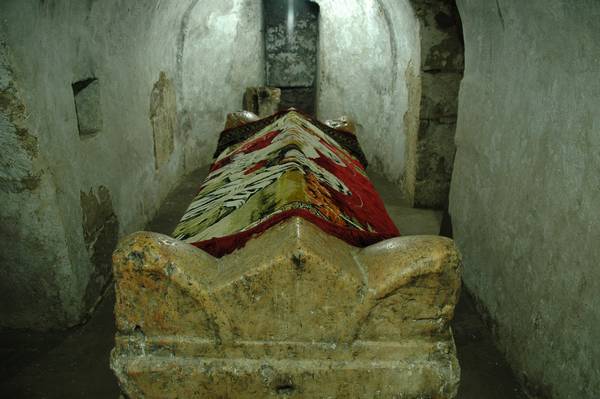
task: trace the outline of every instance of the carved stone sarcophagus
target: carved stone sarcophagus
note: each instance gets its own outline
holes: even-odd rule
[[[148,232],[137,233],[123,239],[114,254],[117,334],[111,362],[125,395],[132,398],[451,398],[455,397],[460,375],[450,325],[460,286],[460,258],[451,240],[435,236],[399,236],[362,169],[361,155],[346,131],[330,129],[292,110],[227,131],[221,135],[220,148],[208,177],[174,234],[175,238]]]

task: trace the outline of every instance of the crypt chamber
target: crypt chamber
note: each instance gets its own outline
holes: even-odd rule
[[[593,0],[202,0],[84,1],[62,0],[4,0],[0,2],[0,356],[0,396],[15,398],[252,398],[377,398],[592,399],[600,397],[600,269],[595,265],[600,257],[600,99],[600,3]]]

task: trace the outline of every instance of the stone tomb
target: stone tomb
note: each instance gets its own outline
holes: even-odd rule
[[[451,240],[435,236],[409,236],[390,239],[365,248],[356,248],[324,232],[306,220],[295,217],[272,227],[237,251],[218,259],[193,246],[160,234],[140,232],[123,239],[113,257],[117,299],[115,309],[117,327],[116,346],[112,353],[111,366],[118,378],[124,395],[131,398],[432,398],[455,398],[460,372],[450,325],[460,288],[460,258]]]

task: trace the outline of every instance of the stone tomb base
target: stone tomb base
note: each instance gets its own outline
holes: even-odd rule
[[[422,398],[452,398],[456,395],[460,373],[449,323],[452,318],[460,287],[460,259],[451,240],[435,236],[416,236],[391,239],[363,249],[352,247],[301,218],[293,218],[270,229],[230,255],[217,259],[194,247],[163,235],[141,232],[124,238],[113,256],[117,298],[115,309],[118,333],[110,362],[124,393],[131,398]]]

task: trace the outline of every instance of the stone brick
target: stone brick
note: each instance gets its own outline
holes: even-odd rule
[[[244,110],[252,112],[262,118],[271,115],[279,110],[281,99],[281,89],[277,88],[263,87],[248,87],[244,95]]]

